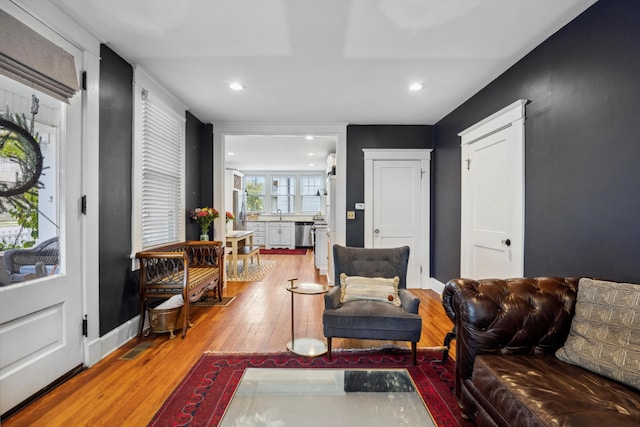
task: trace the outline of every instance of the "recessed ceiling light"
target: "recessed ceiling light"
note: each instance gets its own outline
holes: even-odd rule
[[[305,139],[308,140],[313,140],[314,138],[314,136],[310,135],[305,136]]]
[[[312,163],[311,163],[307,165],[310,167],[314,167],[316,165]]]
[[[235,91],[240,91],[244,89],[245,87],[242,83],[238,82],[232,82],[229,86],[229,88]]]
[[[316,154],[312,152],[310,152],[306,155],[310,156],[314,156]]]
[[[409,89],[411,91],[418,91],[422,90],[424,86],[422,83],[418,82],[413,82],[415,83],[410,84]]]
[[[236,153],[232,152],[228,152],[229,157],[230,156],[232,156]]]

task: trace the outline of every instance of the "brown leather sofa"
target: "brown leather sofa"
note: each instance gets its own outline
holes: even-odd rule
[[[504,280],[493,279],[487,280],[454,279],[448,282],[443,293],[443,305],[448,316],[453,321],[456,340],[456,393],[460,401],[463,414],[481,426],[640,426],[640,391],[555,358],[554,354],[563,344],[569,332],[574,313],[579,278],[519,278]]]

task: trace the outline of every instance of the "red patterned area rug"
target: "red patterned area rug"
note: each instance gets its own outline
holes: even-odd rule
[[[450,359],[444,364],[438,363],[443,353],[429,350],[418,350],[418,365],[413,365],[410,351],[396,348],[389,348],[380,350],[352,351],[335,351],[331,361],[327,360],[326,356],[311,358],[288,353],[262,354],[224,354],[210,353],[204,354],[192,368],[151,420],[149,426],[216,426],[221,420],[246,368],[335,368],[381,369],[388,368],[406,368],[411,376],[438,427],[461,426],[467,427],[473,425],[462,418],[454,393],[454,362]]]
[[[289,249],[266,249],[262,248],[261,250],[260,248],[260,254],[279,255],[306,255],[307,251],[308,250],[303,248]]]

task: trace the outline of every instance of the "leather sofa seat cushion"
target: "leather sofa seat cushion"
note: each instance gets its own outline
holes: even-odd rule
[[[549,425],[582,427],[587,425],[600,426],[640,426],[640,393],[629,387],[579,367],[562,362],[552,355],[538,356],[507,356],[484,355],[476,357],[470,386],[476,389],[491,406],[504,417],[505,425],[516,426]]]

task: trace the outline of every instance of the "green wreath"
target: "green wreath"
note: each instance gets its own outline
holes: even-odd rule
[[[21,205],[25,202],[23,194],[38,186],[43,167],[43,158],[39,143],[29,131],[25,128],[26,118],[17,115],[14,122],[0,117],[0,159],[9,160],[9,164],[15,165],[15,180],[8,180],[0,179],[0,212],[7,211],[6,202],[12,206]]]

